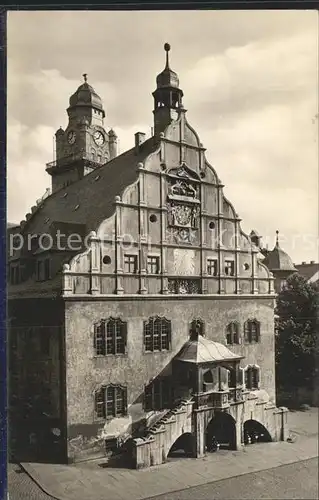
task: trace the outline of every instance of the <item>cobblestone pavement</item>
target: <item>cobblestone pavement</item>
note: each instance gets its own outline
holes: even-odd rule
[[[157,495],[171,495],[174,491],[197,488],[209,483],[216,482],[249,473],[257,473],[277,467],[307,460],[318,456],[318,410],[313,410],[309,412],[295,412],[290,414],[291,427],[294,437],[293,442],[261,443],[246,447],[242,450],[236,451],[221,450],[202,459],[181,459],[140,471],[118,468],[104,467],[105,461],[96,461],[70,466],[48,464],[22,463],[24,469],[44,491],[61,500],[138,500],[153,497]],[[50,496],[45,496],[38,499],[48,500]],[[25,497],[18,497],[13,500],[19,500]],[[33,499],[31,495],[27,498]]]
[[[22,469],[20,465],[10,464],[8,466],[8,487],[10,500],[53,500],[54,497],[50,496],[43,492],[24,470]]]
[[[235,499],[248,500],[271,499],[275,500],[294,499],[315,499],[319,498],[318,485],[318,458],[312,459],[267,470],[243,475],[176,492],[150,498],[153,500],[231,500]]]
[[[318,459],[316,458],[255,473],[251,473],[208,484],[154,497],[150,496],[148,500],[191,500],[195,499],[200,500],[230,500],[237,499],[248,500],[271,499],[275,500],[292,499],[318,499]],[[10,500],[52,500],[52,497],[43,493],[33,480],[17,466],[10,466],[9,473],[9,484]]]

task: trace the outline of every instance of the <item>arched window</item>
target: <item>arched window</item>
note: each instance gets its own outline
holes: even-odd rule
[[[192,340],[194,339],[195,341],[198,337],[198,335],[203,336],[205,336],[205,323],[200,319],[195,319],[193,320],[192,320],[190,328],[190,339]]]
[[[259,367],[255,366],[248,366],[245,370],[245,386],[246,388],[251,390],[258,389],[259,385],[259,379],[260,373],[259,375],[260,370]]]
[[[108,386],[104,386],[99,389],[94,393],[95,405],[95,415],[97,419],[104,419],[110,417],[119,417],[127,415],[127,388],[123,386],[119,385],[110,385]]]
[[[255,320],[247,320],[244,325],[244,331],[245,343],[255,343],[259,342],[260,334],[260,324],[257,320],[253,319]]]
[[[118,318],[117,319],[109,318],[109,320],[102,320],[98,323],[94,325],[94,346],[96,355],[125,354],[126,349],[127,331],[127,323]]]
[[[232,322],[228,324],[226,331],[226,342],[228,345],[239,344],[239,327],[238,323],[234,322]]]
[[[148,320],[148,322],[144,322],[144,343],[145,351],[153,352],[156,351],[164,351],[170,349],[171,337],[171,322],[165,318],[153,317]]]

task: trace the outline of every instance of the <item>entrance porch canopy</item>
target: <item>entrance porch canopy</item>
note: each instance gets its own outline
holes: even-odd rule
[[[177,360],[198,365],[203,363],[234,362],[239,361],[245,357],[232,352],[223,344],[210,340],[200,335],[199,334],[197,339],[187,341],[175,358]]]

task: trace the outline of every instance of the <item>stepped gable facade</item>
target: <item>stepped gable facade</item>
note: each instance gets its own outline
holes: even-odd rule
[[[178,77],[169,64],[169,45],[165,44],[166,66],[157,78],[154,93],[154,133],[148,140],[142,132],[136,132],[134,148],[118,156],[116,133],[104,128],[105,112],[100,98],[86,80],[70,99],[68,127],[56,133],[57,158],[46,166],[52,181],[51,190],[34,206],[18,228],[25,244],[16,246],[9,258],[10,376],[11,447],[13,455],[21,459],[21,453],[49,454],[50,461],[71,462],[113,455],[120,450],[127,450],[134,468],[165,462],[176,440],[186,433],[192,456],[203,456],[213,435],[233,449],[247,442],[250,426],[259,425],[270,440],[283,439],[287,430],[285,410],[276,408],[275,395],[274,325],[274,277],[259,258],[259,249],[241,229],[239,216],[223,193],[223,185],[215,170],[206,159],[204,146],[187,119]],[[76,249],[69,240],[75,233],[78,237]],[[51,246],[38,241],[44,233]],[[168,429],[174,419],[174,433]],[[60,243],[56,235],[64,233]],[[33,243],[26,244],[31,234]]]

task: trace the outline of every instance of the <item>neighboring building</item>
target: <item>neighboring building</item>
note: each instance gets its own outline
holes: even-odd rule
[[[319,264],[314,261],[310,261],[309,263],[305,262],[303,262],[300,264],[295,266],[299,274],[304,277],[307,281],[311,283],[315,283],[319,282]]]
[[[273,275],[275,279],[275,290],[277,294],[285,285],[288,277],[293,273],[298,272],[296,268],[288,254],[280,247],[279,240],[279,231],[276,231],[276,242],[272,252],[262,247],[261,241],[261,237],[254,229],[250,234],[251,241],[255,244],[264,258],[262,260],[263,264],[270,270]]]
[[[166,67],[157,77],[157,87],[154,93],[154,136],[147,140],[142,132],[135,133],[135,147],[116,156],[116,134],[105,130],[103,120],[105,113],[99,97],[86,80],[70,99],[68,127],[56,133],[57,159],[46,168],[52,179],[52,194],[47,193],[20,225],[25,244],[9,258],[11,283],[9,287],[10,349],[10,434],[13,453],[20,458],[22,449],[49,455],[45,459],[70,462],[105,456],[126,442],[134,468],[163,463],[178,441],[195,457],[202,456],[214,435],[225,446],[236,449],[256,431],[264,439],[281,440],[287,435],[286,410],[276,408],[274,341],[274,281],[269,269],[258,259],[258,250],[240,228],[240,220],[232,205],[223,195],[223,184],[205,157],[205,150],[197,134],[187,121],[177,74],[170,70],[166,43]],[[77,233],[82,242],[76,249],[66,245],[67,237]],[[82,241],[89,233],[88,246]]]

